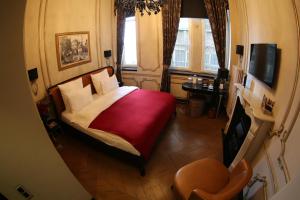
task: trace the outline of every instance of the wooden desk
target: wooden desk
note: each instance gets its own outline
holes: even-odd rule
[[[223,97],[227,94],[227,90],[223,89],[223,90],[218,89],[220,88],[214,88],[210,89],[209,87],[203,87],[203,85],[201,84],[195,84],[187,82],[186,82],[182,84],[182,89],[186,91],[187,91],[187,95],[188,101],[189,101],[191,94],[191,93],[207,95],[214,96],[215,94],[218,98],[218,101],[216,117],[218,117],[218,116],[220,109],[221,104]]]

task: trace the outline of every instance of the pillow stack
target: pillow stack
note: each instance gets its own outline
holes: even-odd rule
[[[97,94],[102,95],[106,94],[113,90],[117,89],[119,87],[118,82],[115,75],[114,75],[111,77],[110,78],[106,70],[105,70],[93,75],[92,73],[91,77],[93,84],[96,90]]]
[[[67,97],[69,101],[69,103],[71,110],[72,113],[80,110],[93,101],[93,97],[91,91],[91,85],[87,85],[87,86],[78,90],[74,91],[71,92],[67,94]]]
[[[66,83],[64,84],[58,85],[58,87],[60,90],[63,100],[65,106],[65,110],[69,112],[71,112],[71,109],[68,97],[68,93],[72,93],[70,92],[75,91],[82,89],[83,87],[82,79],[80,78]]]
[[[74,80],[57,86],[60,90],[63,100],[65,106],[65,110],[68,112],[76,112],[80,110],[84,107],[89,104],[93,101],[93,98],[91,90],[91,85],[89,85],[85,87],[83,87],[82,78],[81,78]],[[115,75],[111,77],[109,77],[107,70],[104,70],[100,72],[95,74],[92,74],[91,77],[93,84],[98,95],[104,95],[118,88],[119,87],[117,79]]]

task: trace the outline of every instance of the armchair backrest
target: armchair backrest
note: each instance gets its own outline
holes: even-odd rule
[[[230,199],[241,191],[246,185],[249,181],[252,176],[252,169],[249,163],[244,159],[243,158],[230,173],[230,179],[228,183],[223,189],[218,192],[218,195],[225,197],[223,198],[221,199]]]

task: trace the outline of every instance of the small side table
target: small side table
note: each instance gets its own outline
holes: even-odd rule
[[[218,89],[220,88],[215,88],[211,89],[208,87],[203,87],[203,85],[201,84],[195,84],[187,82],[186,82],[182,84],[182,89],[186,91],[187,91],[187,100],[189,101],[191,94],[191,93],[207,95],[212,96],[217,95],[218,102],[217,105],[216,117],[218,117],[220,110],[222,101],[225,95],[227,94],[227,90],[223,89],[223,90]]]
[[[218,96],[218,104],[217,108],[216,117],[217,118],[219,114],[221,105],[223,99],[226,95],[227,94],[227,90],[223,89],[221,90],[220,88],[218,91],[219,98]]]
[[[52,114],[51,116],[51,104],[50,100],[46,97],[37,103],[37,107],[41,118],[49,136],[51,140],[54,144],[57,147],[62,146],[58,144],[56,140],[56,136],[63,133],[63,131],[57,119],[56,120]]]
[[[58,136],[58,135],[63,133],[63,131],[59,123],[60,122],[58,122],[54,119],[48,119],[48,120],[44,122],[44,124],[47,130],[49,136],[51,140],[57,147],[60,146],[57,142],[56,140],[56,136]]]
[[[119,86],[120,87],[124,86],[124,82],[118,82]]]

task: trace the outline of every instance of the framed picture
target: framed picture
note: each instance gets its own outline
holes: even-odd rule
[[[88,31],[84,32],[77,32],[59,33],[55,35],[56,41],[56,48],[58,67],[59,71],[60,71],[76,66],[91,62],[90,47],[90,35]]]

